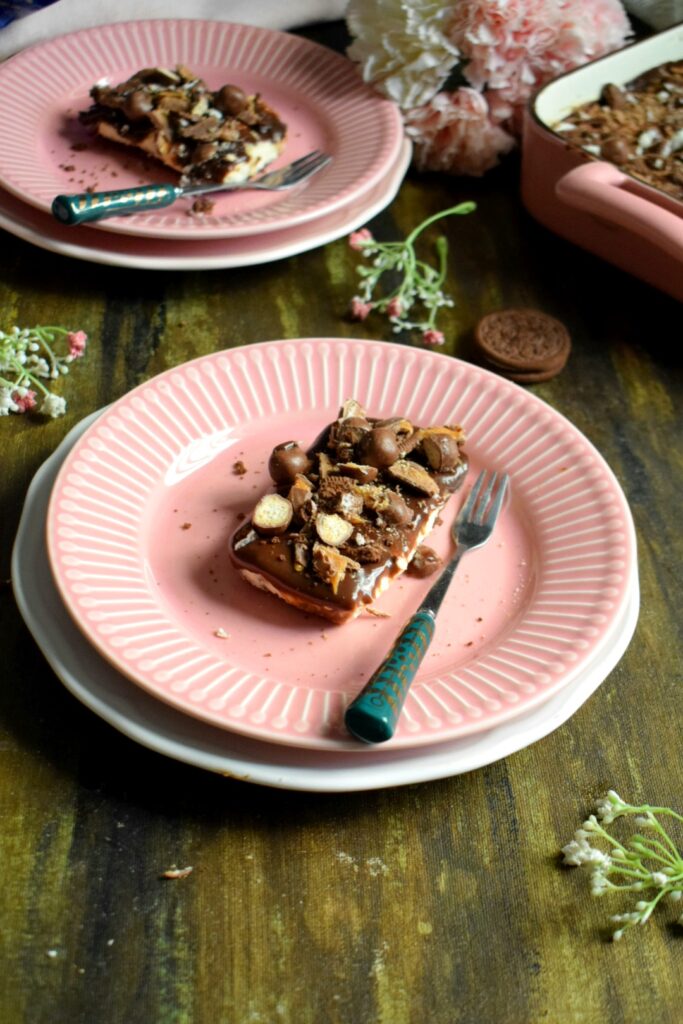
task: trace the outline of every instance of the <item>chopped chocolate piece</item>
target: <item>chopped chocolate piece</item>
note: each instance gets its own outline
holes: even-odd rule
[[[441,472],[454,469],[459,460],[459,447],[457,442],[451,434],[435,430],[426,432],[422,440],[422,447],[427,458],[429,466],[436,471]]]
[[[320,539],[324,544],[335,547],[340,547],[348,541],[352,534],[354,529],[353,525],[337,514],[319,513],[316,518],[315,523],[316,531]]]
[[[277,494],[269,494],[260,499],[255,508],[252,518],[253,527],[261,534],[267,536],[272,536],[284,533],[292,520],[293,510],[291,503],[285,498]]]
[[[352,462],[344,462],[338,464],[335,468],[335,472],[339,473],[343,476],[347,476],[360,483],[372,483],[377,479],[378,473],[378,469],[374,466],[366,465],[362,465]]]
[[[389,474],[396,480],[415,489],[431,496],[439,493],[439,486],[427,470],[418,464],[409,460],[399,460],[389,468]]]
[[[233,473],[236,475],[241,476],[247,473],[247,468],[245,464],[242,460],[237,460],[233,465]]]
[[[208,196],[200,196],[194,200],[190,209],[191,215],[199,216],[203,216],[211,213],[215,207],[215,201],[210,199]]]
[[[442,566],[442,560],[438,554],[430,547],[426,545],[421,545],[416,551],[406,571],[407,575],[419,578],[425,578],[437,571]]]
[[[313,549],[313,563],[315,572],[319,575],[322,580],[330,585],[334,594],[338,592],[339,584],[350,570],[360,568],[359,563],[335,550],[320,543],[315,543]]]
[[[406,503],[402,496],[394,491],[387,490],[386,495],[386,502],[381,509],[383,518],[389,523],[399,526],[404,526],[411,522],[413,517],[413,513]]]
[[[347,491],[339,493],[335,505],[335,510],[341,515],[348,519],[352,522],[362,516],[363,508],[363,500],[362,495],[351,491]]]
[[[182,175],[181,182],[239,183],[247,180],[275,159],[284,147],[286,128],[275,113],[259,95],[248,95],[238,86],[229,84],[212,93],[203,81],[182,65],[173,70],[162,68],[142,69],[117,86],[96,85],[89,91],[94,104],[78,115],[81,122],[105,138],[141,149]]]
[[[297,474],[289,491],[288,498],[293,508],[294,515],[299,514],[305,505],[311,501],[313,490],[313,485],[303,474]]]
[[[231,555],[239,571],[247,581],[302,610],[341,623],[358,615],[397,577],[402,574],[449,499],[463,481],[468,461],[461,447],[465,435],[458,426],[417,428],[403,418],[384,422],[367,416],[359,404],[351,401],[343,405],[339,418],[323,431],[307,453],[292,441],[275,449],[276,453],[298,449],[311,468],[290,478],[286,459],[284,471],[279,460],[274,477],[279,492],[266,495],[258,504],[252,520],[238,528],[233,537]],[[398,457],[389,466],[365,466],[360,451],[367,437],[378,430],[388,433],[395,444],[399,438],[415,438],[414,456],[424,463]],[[425,437],[446,438],[446,456],[440,458],[438,470],[431,465],[423,448]],[[348,426],[362,428],[356,441],[349,434],[344,442],[351,447],[353,458],[339,464],[339,438]],[[372,468],[373,481],[364,483],[364,472],[357,480],[343,473],[355,473]]]

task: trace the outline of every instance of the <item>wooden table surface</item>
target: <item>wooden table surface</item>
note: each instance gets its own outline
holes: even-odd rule
[[[409,175],[394,203],[370,225],[380,238],[400,238],[424,217],[465,198],[478,201],[477,214],[447,224],[451,248],[448,288],[458,303],[442,317],[449,355],[469,359],[471,332],[478,318],[494,308],[518,305],[542,308],[566,322],[573,336],[573,357],[560,377],[529,389],[574,422],[606,458],[626,491],[637,526],[642,607],[634,639],[617,668],[568,723],[528,749],[465,776],[369,793],[314,795],[256,787],[177,763],[133,743],[79,704],[52,673],[20,617],[7,581],[0,591],[3,683],[0,689],[0,945],[0,1021],[4,1024],[185,1024],[523,1024],[527,1022],[681,1022],[683,935],[672,906],[617,944],[609,942],[609,915],[631,908],[626,899],[591,897],[586,873],[560,867],[558,851],[610,786],[627,799],[683,807],[681,743],[681,440],[680,308],[675,302],[552,235],[527,217],[518,198],[518,168],[515,159],[478,181]],[[358,261],[343,239],[312,252],[258,268],[209,272],[143,272],[90,265],[44,252],[3,233],[0,248],[0,326],[62,323],[91,337],[87,357],[63,383],[69,412],[59,420],[8,416],[0,421],[0,579],[10,581],[10,553],[25,493],[34,473],[74,423],[151,376],[200,354],[271,338],[314,336],[390,337],[381,322],[352,323],[344,317]],[[161,881],[159,873],[172,864],[195,868],[185,880]]]

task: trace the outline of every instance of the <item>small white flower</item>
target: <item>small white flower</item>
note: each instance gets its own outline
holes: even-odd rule
[[[683,896],[683,891],[679,890],[672,890],[666,897],[667,901],[672,902],[679,902]]]
[[[653,872],[651,876],[652,883],[657,886],[661,888],[668,884],[669,880],[667,876],[664,872]]]
[[[628,805],[625,804],[614,790],[609,790],[606,796],[597,801],[596,806],[597,817],[601,820],[603,824],[609,824],[622,814]]]
[[[603,872],[599,870],[594,871],[591,877],[591,895],[600,896],[604,894],[610,886]]]
[[[11,391],[7,387],[2,387],[0,390],[0,416],[5,416],[12,412],[17,412],[17,407],[13,400]]]
[[[617,941],[621,940],[623,936],[623,929],[617,929],[612,935],[612,940],[616,942]]]
[[[46,378],[50,376],[50,367],[47,361],[42,357],[32,356],[29,360],[32,365],[31,370],[38,376]]]
[[[47,393],[40,408],[41,412],[53,418],[56,418],[64,414],[66,409],[66,401],[60,396]]]

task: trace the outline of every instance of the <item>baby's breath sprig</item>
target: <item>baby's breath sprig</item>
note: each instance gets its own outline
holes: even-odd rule
[[[664,900],[677,904],[683,896],[683,857],[658,817],[667,817],[683,824],[683,816],[669,808],[648,805],[634,806],[623,801],[612,789],[596,805],[596,814],[591,815],[576,832],[573,840],[563,848],[563,863],[573,866],[590,865],[592,869],[591,878],[591,893],[598,896],[614,890],[647,893],[649,898],[638,899],[632,912],[612,915],[611,920],[617,926],[611,935],[614,941],[620,940],[628,928],[646,923],[657,905]],[[624,816],[634,816],[636,825],[650,834],[636,833],[623,843],[608,833],[606,826]],[[601,840],[608,844],[607,852],[590,844],[596,840]],[[683,914],[678,919],[678,924],[683,925]]]
[[[66,407],[66,399],[53,393],[43,381],[55,380],[68,373],[71,363],[84,355],[87,343],[87,335],[82,331],[73,332],[59,326],[39,326],[21,329],[15,326],[8,334],[0,330],[0,417],[12,413],[24,413],[34,410],[54,418],[64,414]],[[58,346],[65,344],[68,349],[63,355],[58,350]]]
[[[423,343],[430,345],[443,345],[445,339],[443,333],[436,329],[436,319],[440,308],[453,306],[453,300],[444,294],[442,288],[447,269],[448,241],[441,235],[435,242],[438,264],[436,269],[417,257],[414,245],[419,235],[435,222],[448,216],[468,214],[477,208],[474,202],[464,202],[428,218],[420,224],[401,242],[378,242],[367,228],[352,232],[349,238],[350,247],[371,259],[371,265],[358,267],[361,284],[360,294],[351,299],[350,314],[354,319],[363,320],[373,311],[387,314],[395,333],[405,330],[421,330]],[[390,270],[402,275],[400,284],[383,297],[376,297],[375,292],[383,275]],[[415,306],[422,308],[422,317],[414,319],[409,315]]]

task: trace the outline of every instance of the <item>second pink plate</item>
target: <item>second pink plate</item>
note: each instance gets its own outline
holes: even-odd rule
[[[398,109],[364,84],[349,59],[300,37],[263,28],[220,22],[158,19],[101,26],[62,36],[23,51],[0,67],[0,139],[0,185],[28,203],[48,212],[55,194],[131,187],[150,181],[177,181],[172,172],[126,147],[95,138],[78,124],[77,113],[90,105],[89,90],[99,79],[120,82],[142,67],[187,65],[214,89],[229,82],[262,95],[288,125],[286,146],[273,168],[286,164],[317,148],[332,156],[332,163],[305,184],[289,192],[246,191],[217,196],[214,211],[200,219],[188,215],[190,200],[182,200],[165,209],[99,221],[88,228],[132,235],[186,239],[229,238],[292,227],[328,213],[354,200],[377,183],[397,158],[402,142],[402,122]]]
[[[529,392],[482,369],[439,354],[388,343],[337,339],[307,339],[266,343],[217,353],[169,370],[121,398],[76,442],[55,483],[46,524],[53,575],[72,617],[97,650],[148,692],[184,711],[235,732],[275,742],[332,750],[360,748],[343,733],[343,709],[377,666],[406,618],[418,606],[430,580],[399,579],[377,605],[387,618],[364,616],[340,628],[301,614],[240,580],[231,565],[227,547],[232,530],[269,485],[266,463],[273,444],[290,439],[309,442],[349,396],[356,396],[374,416],[406,415],[418,423],[459,422],[466,428],[473,475],[484,466],[511,474],[512,497],[490,543],[464,560],[439,616],[436,637],[409,696],[392,747],[420,746],[484,730],[534,707],[577,677],[586,661],[609,643],[623,611],[635,555],[634,527],[623,493],[601,456],[575,427]],[[449,551],[448,528],[461,498],[455,497],[430,541],[443,555]],[[244,476],[232,471],[237,459],[248,467]]]

